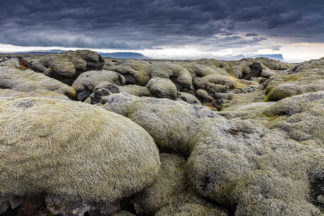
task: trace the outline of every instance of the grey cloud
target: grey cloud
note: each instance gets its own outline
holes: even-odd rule
[[[266,1],[254,0],[241,1],[237,0],[142,0],[112,0],[108,1],[102,0],[71,0],[59,1],[37,0],[2,0],[0,10],[0,43],[6,43],[25,46],[55,46],[126,49],[137,49],[150,48],[158,46],[170,46],[182,44],[191,44],[195,43],[213,46],[224,46],[224,38],[217,38],[217,35],[224,35],[228,46],[243,46],[248,44],[257,43],[272,35],[280,37],[293,37],[306,42],[324,42],[324,5],[322,0],[308,0],[306,5],[305,0],[274,0],[270,3]],[[238,33],[244,33],[246,39],[237,36]]]

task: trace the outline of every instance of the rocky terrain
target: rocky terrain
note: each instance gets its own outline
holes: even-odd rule
[[[265,58],[245,59],[238,61],[223,61],[208,59],[188,61],[140,60],[103,58],[93,51],[81,50],[41,56],[31,55],[12,56],[0,55],[0,215],[22,215],[33,216],[64,215],[93,216],[97,215],[130,216],[135,215],[180,216],[324,216],[324,58],[296,64],[290,64]]]

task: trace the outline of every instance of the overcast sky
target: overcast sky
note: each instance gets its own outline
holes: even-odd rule
[[[324,56],[324,0],[188,0],[27,0],[0,0],[0,52],[62,48],[70,49],[80,48],[103,49],[103,51],[131,51],[138,52],[153,58],[199,58],[203,57],[218,58],[231,58],[231,56],[282,53],[286,61],[300,61]]]

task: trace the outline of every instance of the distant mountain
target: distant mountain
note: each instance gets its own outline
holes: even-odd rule
[[[218,59],[230,61],[233,60],[238,60],[248,58],[262,58],[260,57],[266,58],[282,61],[284,61],[283,55],[281,54],[269,54],[253,55],[246,55],[240,54],[240,55],[225,57],[219,56],[221,57],[215,58]]]
[[[142,55],[144,54],[133,52],[114,52],[108,53],[102,52],[98,52],[101,56],[107,58],[128,59],[150,59],[149,57]],[[268,58],[276,60],[284,61],[283,55],[281,54],[263,54],[261,55],[239,55],[228,57],[224,57],[220,56],[220,57],[216,59],[229,60],[239,60],[245,58],[257,58],[261,57]],[[53,50],[37,51],[24,52],[10,53],[13,54],[19,54],[38,55],[57,54],[63,52],[64,52],[64,50],[56,49]]]
[[[102,57],[106,57],[124,59],[150,59],[150,58],[145,56],[142,54],[134,52],[114,52],[110,53],[98,52]],[[63,50],[55,49],[55,50],[37,51],[24,52],[20,52],[12,53],[13,54],[19,54],[38,55],[57,54],[65,51]]]
[[[253,58],[257,58],[261,57],[268,58],[276,60],[284,61],[283,55],[281,54],[263,54],[265,55],[261,55],[253,56]]]
[[[150,59],[150,58],[143,55],[143,54],[131,52],[122,52],[106,53],[100,53],[99,51],[99,54],[103,57],[117,58],[122,59]]]
[[[1,52],[0,54],[8,54],[19,55],[23,54],[30,55],[42,55],[53,54],[57,54],[65,51],[61,50],[46,50],[44,51],[33,51],[21,52],[7,53],[3,53]]]

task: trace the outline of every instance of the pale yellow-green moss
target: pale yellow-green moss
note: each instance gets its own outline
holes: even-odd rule
[[[109,112],[101,108],[78,102],[38,98],[25,98],[21,99],[1,98],[0,103],[0,168],[1,172],[0,179],[0,197],[13,196],[23,196],[31,194],[44,193],[55,195],[63,200],[106,201],[113,202],[113,201],[140,191],[154,180],[158,172],[160,164],[158,150],[153,140],[146,131],[125,117]]]

